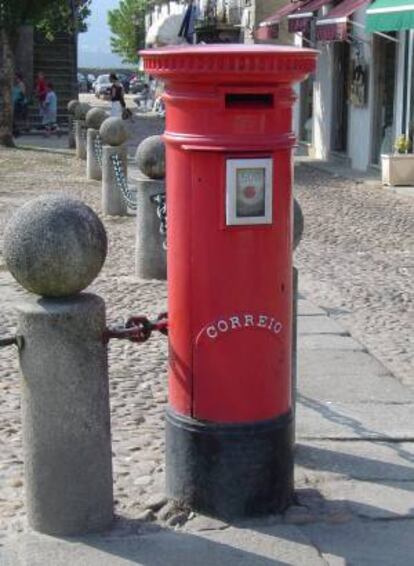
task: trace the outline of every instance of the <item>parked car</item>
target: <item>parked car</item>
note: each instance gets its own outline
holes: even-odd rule
[[[78,88],[79,92],[87,92],[87,80],[85,76],[81,73],[78,72],[77,74]]]
[[[94,89],[95,95],[97,98],[110,96],[111,84],[110,80],[109,79],[109,74],[104,74],[106,75],[99,75],[95,83],[95,87]]]

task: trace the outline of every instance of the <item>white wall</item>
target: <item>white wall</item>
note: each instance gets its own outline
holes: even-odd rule
[[[351,168],[364,171],[371,165],[372,143],[372,134],[374,111],[374,99],[375,95],[374,88],[373,56],[372,49],[372,35],[366,34],[362,28],[354,26],[352,28],[352,35],[362,40],[361,49],[369,73],[368,98],[366,106],[361,108],[349,104],[348,109],[348,155],[351,161]],[[365,8],[357,11],[353,17],[354,21],[365,26]],[[356,52],[355,48],[351,48],[351,59],[356,58]]]
[[[332,46],[328,43],[324,44],[320,43],[317,48],[320,50],[315,77],[313,96],[313,136],[314,158],[328,160],[330,150],[331,140],[332,99],[332,83],[334,79],[332,75],[333,61],[333,53]]]
[[[158,4],[154,6],[150,12],[146,16],[146,30],[148,31],[149,27],[154,24],[163,19],[169,15],[179,14],[183,13],[186,7],[185,3],[179,0],[165,0],[162,4]]]
[[[297,98],[295,103],[293,107],[292,120],[292,129],[295,135],[297,140],[300,140],[300,83],[296,83],[293,87],[293,89]],[[303,41],[302,43],[301,34],[293,34],[293,42],[296,47],[302,47]]]
[[[361,40],[360,47],[364,60],[367,65],[369,81],[367,104],[363,108],[356,107],[348,103],[348,135],[347,154],[350,159],[351,167],[358,170],[367,170],[371,164],[372,144],[372,134],[374,114],[374,98],[375,100],[372,45],[372,36],[365,33],[363,28],[356,26],[350,26],[352,36]],[[317,47],[320,51],[314,89],[314,109],[313,144],[315,157],[321,159],[329,159],[331,144],[331,133],[333,85],[335,78],[334,58],[332,44],[319,42]],[[365,8],[362,8],[353,14],[353,20],[358,24],[365,26]],[[356,58],[356,47],[351,47],[351,60]]]
[[[404,71],[405,61],[406,39],[406,34],[403,32],[399,32],[398,37],[399,43],[397,53],[397,69],[396,78],[395,103],[394,122],[395,136],[401,135],[403,132],[403,126],[402,122],[404,98]]]

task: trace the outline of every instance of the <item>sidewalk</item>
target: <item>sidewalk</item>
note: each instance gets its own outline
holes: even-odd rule
[[[316,159],[303,154],[299,152],[295,157],[295,164],[308,166],[331,174],[334,178],[341,177],[357,184],[362,184],[368,187],[384,191],[390,191],[405,196],[414,197],[414,186],[388,186],[382,185],[380,168],[377,169],[371,168],[366,172],[353,169],[348,165],[347,160],[336,159],[326,160]]]
[[[33,534],[22,534],[14,538],[8,537],[0,551],[0,566],[198,566],[343,565],[347,564],[408,566],[414,562],[414,427],[413,423],[414,393],[397,382],[383,366],[321,309],[301,297],[299,301],[299,338],[296,479],[297,503],[282,517],[274,516],[230,525],[196,514],[180,527],[167,527],[161,522],[151,522],[144,519],[119,519],[110,533],[74,539],[59,539]]]

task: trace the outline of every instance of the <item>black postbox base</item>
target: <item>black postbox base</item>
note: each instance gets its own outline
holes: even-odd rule
[[[166,483],[167,495],[199,512],[219,518],[231,519],[283,512],[293,500],[293,420],[291,412],[276,419],[246,424],[219,424],[198,421],[180,415],[167,408],[166,419]]]

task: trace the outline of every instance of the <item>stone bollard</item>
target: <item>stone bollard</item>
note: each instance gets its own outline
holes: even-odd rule
[[[104,339],[105,323],[105,303],[99,296],[82,292],[99,273],[106,257],[107,241],[104,227],[94,212],[81,202],[61,194],[40,197],[26,204],[13,216],[6,229],[4,241],[4,256],[11,273],[25,289],[42,296],[26,301],[18,307],[18,333],[23,343],[19,351],[22,380],[22,415],[26,502],[29,524],[35,530],[51,535],[69,536],[104,530],[111,524],[113,517],[113,498],[107,353]]]
[[[69,129],[68,136],[68,145],[69,149],[76,149],[75,132],[75,126],[74,117],[75,111],[80,102],[76,99],[69,101],[67,108],[69,121],[68,125]]]
[[[82,160],[86,160],[86,141],[85,118],[87,113],[90,109],[89,105],[85,103],[79,103],[76,107],[74,113],[75,121],[75,133],[76,153],[76,157]]]
[[[157,205],[151,199],[155,194],[165,194],[165,146],[160,135],[147,137],[138,147],[136,154],[136,158],[140,171],[140,175],[137,179],[138,183],[136,197],[137,202],[136,215],[136,275],[141,278],[148,279],[166,279],[167,274],[166,259],[166,251],[164,247],[165,238],[160,231],[160,219],[157,214]]]
[[[127,182],[127,148],[124,144],[128,137],[128,135],[124,125],[122,119],[114,117],[109,117],[101,125],[99,133],[103,143],[102,152],[102,205],[103,213],[107,215],[118,216],[123,216],[127,214],[128,208],[126,201],[119,186],[119,181],[113,159],[117,156],[122,172],[123,179]]]
[[[104,110],[100,108],[92,108],[87,112],[85,120],[87,131],[86,154],[87,152],[86,175],[88,180],[102,180],[102,171],[101,167],[102,159],[102,147],[99,133],[99,129],[103,122],[108,116]]]
[[[86,160],[86,135],[85,124],[84,120],[74,120],[74,130],[76,150],[76,158],[82,160]]]

